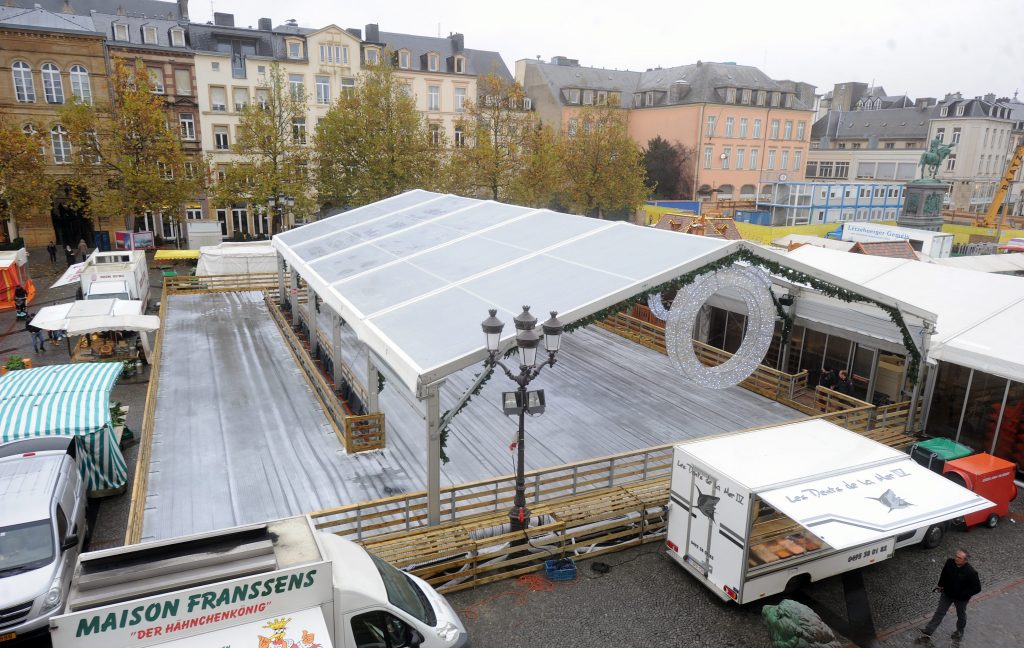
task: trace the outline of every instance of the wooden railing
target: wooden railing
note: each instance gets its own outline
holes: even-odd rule
[[[151,458],[162,350],[164,335],[164,325],[167,307],[166,298],[161,298],[159,313],[161,325],[156,334],[152,354],[152,362],[149,369],[150,374],[144,405],[143,420],[139,436],[139,447],[132,489],[124,545],[136,544],[141,541],[146,497],[148,492],[149,463]]]
[[[276,299],[279,297],[279,275],[275,273],[253,273],[247,274],[212,275],[202,276],[178,276],[164,277],[163,295],[168,295],[213,292],[224,292],[257,291],[266,292]],[[286,273],[286,286],[289,277]]]
[[[290,323],[272,298],[268,295],[266,299],[267,308],[281,332],[290,351],[323,408],[346,452],[351,453],[382,448],[385,446],[385,418],[382,412],[373,413],[361,416],[353,416],[346,409],[335,392],[333,384],[327,380],[305,346],[296,334]]]

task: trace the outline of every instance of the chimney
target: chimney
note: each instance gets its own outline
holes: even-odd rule
[[[189,19],[188,4],[188,0],[177,0],[178,14],[178,19],[187,21]]]
[[[996,99],[996,95],[993,93],[986,93],[988,94],[984,95],[984,100],[987,102],[994,102]]]
[[[234,18],[233,14],[228,13],[214,12],[213,16],[214,18],[214,25],[220,26],[234,27]]]
[[[258,30],[263,31],[272,31],[272,22],[270,18],[258,18]]]
[[[458,53],[463,51],[464,47],[464,35],[460,33],[449,34],[449,39],[452,41],[454,52]]]
[[[366,41],[375,43],[379,41],[379,25],[375,23],[373,24],[367,24],[365,27]]]
[[[73,7],[71,5],[69,0],[64,0],[62,11],[62,13],[69,14],[75,14]]]
[[[551,58],[551,64],[562,66],[571,67],[579,67],[579,61],[576,59],[571,59],[567,57],[563,56],[555,56]]]

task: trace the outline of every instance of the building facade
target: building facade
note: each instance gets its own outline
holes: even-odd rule
[[[988,208],[1015,142],[1015,133],[1021,132],[1021,123],[1013,119],[1013,107],[1007,99],[997,100],[993,94],[964,100],[958,92],[945,97],[934,110],[928,136],[929,141],[937,137],[944,143],[955,145],[939,171],[937,178],[948,183],[950,187],[945,207],[957,211],[983,212]]]
[[[817,182],[783,182],[765,185],[757,200],[758,208],[771,212],[773,225],[786,226],[877,220],[895,221],[899,216],[904,200],[904,185],[895,183],[821,181]]]
[[[772,79],[756,68],[728,63],[703,63],[637,72],[580,67],[577,60],[557,57],[548,63],[526,59],[517,62],[516,73],[543,122],[558,124],[562,132],[572,137],[578,112],[589,105],[608,105],[627,110],[630,136],[643,148],[656,136],[691,147],[695,154],[693,195],[699,200],[754,200],[765,184],[803,180],[810,140],[814,100],[814,87],[805,83]]]
[[[9,241],[21,236],[29,246],[42,246],[52,240],[73,245],[83,238],[92,243],[94,231],[111,231],[121,226],[117,223],[103,222],[94,223],[81,209],[72,206],[60,184],[60,177],[69,175],[74,152],[67,130],[60,124],[59,110],[74,98],[87,102],[108,101],[109,91],[104,48],[104,35],[97,30],[91,17],[57,13],[35,8],[0,7],[0,111],[13,124],[48,134],[45,154],[48,174],[56,177],[58,186],[51,211],[29,214],[18,214],[3,224],[3,234]]]

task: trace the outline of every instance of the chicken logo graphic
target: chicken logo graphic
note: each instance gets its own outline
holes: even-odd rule
[[[263,627],[272,631],[271,637],[259,636],[259,648],[321,648],[321,644],[315,642],[315,634],[305,630],[301,630],[301,640],[297,642],[286,637],[288,624],[293,620],[290,618],[279,618],[268,622]]]

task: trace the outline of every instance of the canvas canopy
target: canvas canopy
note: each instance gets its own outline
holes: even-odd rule
[[[361,339],[414,393],[456,371],[484,360],[485,352],[480,324],[492,307],[506,324],[502,344],[511,346],[515,333],[511,320],[528,303],[541,321],[554,309],[565,324],[581,319],[744,248],[766,258],[825,275],[840,286],[851,285],[842,278],[787,260],[785,256],[742,241],[728,241],[544,210],[415,190],[274,236],[272,245],[328,306],[348,323]]]
[[[69,335],[79,335],[101,331],[130,331],[139,332],[146,359],[150,361],[151,351],[148,334],[160,328],[160,317],[142,314],[142,302],[135,300],[107,299],[96,300],[81,300],[70,303],[48,306],[41,309],[31,321],[32,325],[44,330],[64,331]]]
[[[199,259],[196,270],[196,275],[251,274],[256,273],[272,273],[277,272],[277,254],[269,241],[263,242],[231,243],[224,243],[214,246],[202,246],[199,251]]]
[[[936,313],[936,329],[927,352],[929,359],[949,362],[1018,381],[1024,381],[1024,346],[1018,343],[1021,318],[1024,314],[1024,278],[965,270],[935,263],[924,263],[912,260],[857,255],[804,246],[790,253],[791,258],[844,276],[862,286]],[[848,319],[849,304],[833,303],[830,317],[840,324]]]
[[[82,272],[86,264],[85,262],[81,262],[70,265],[56,282],[51,285],[51,289],[80,282]]]
[[[127,468],[113,431],[110,409],[110,393],[122,369],[121,363],[85,363],[73,365],[55,365],[9,372],[0,379],[0,442],[44,436],[74,436],[79,447],[82,474],[90,493],[121,489],[127,484]]]

